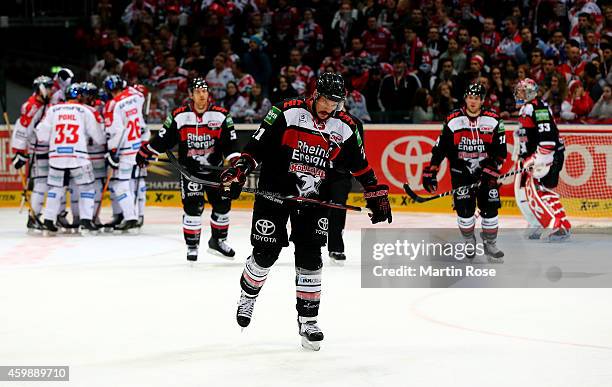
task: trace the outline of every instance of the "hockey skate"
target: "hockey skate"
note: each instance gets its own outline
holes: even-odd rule
[[[78,222],[75,224],[70,223],[67,218],[67,211],[62,211],[58,216],[57,220],[57,224],[63,233],[65,233],[69,234],[74,232],[77,231],[78,227],[79,227]]]
[[[39,218],[38,217],[31,214],[29,214],[27,224],[27,229],[28,233],[35,233],[40,232],[43,230],[43,226]]]
[[[195,246],[187,246],[187,253],[186,257],[188,261],[193,262],[197,261],[198,255],[198,247],[197,245]]]
[[[82,219],[81,218],[80,223],[79,231],[81,235],[93,235],[98,234],[99,230],[99,228],[89,219]]]
[[[471,234],[462,234],[463,236],[464,241],[463,243],[466,249],[465,250],[466,258],[470,260],[474,259],[476,252],[476,247],[477,241],[475,236],[472,232]],[[471,248],[466,248],[471,245]]]
[[[139,232],[138,224],[138,220],[134,219],[132,220],[125,220],[123,221],[119,224],[114,227],[114,231],[121,233],[134,233],[134,234]]]
[[[239,325],[244,329],[250,324],[256,299],[256,296],[251,296],[247,294],[244,290],[242,290],[238,304],[236,317],[238,325]]]
[[[547,238],[549,242],[560,242],[568,239],[571,235],[571,231],[566,229],[562,227],[560,227],[549,234]]]
[[[330,250],[329,254],[330,262],[333,264],[340,266],[344,266],[344,265],[346,261],[346,255],[342,252],[331,252]]]
[[[211,237],[208,243],[209,248],[208,251],[213,254],[227,259],[233,259],[235,255],[235,251],[227,244],[225,239],[217,239]]]
[[[496,235],[488,235],[484,233],[480,233],[483,240],[484,248],[484,252],[487,257],[489,263],[503,263],[504,253],[496,245]]]
[[[320,350],[320,343],[324,337],[323,333],[318,326],[316,317],[308,317],[298,316],[298,323],[299,333],[302,338],[301,344],[303,348],[310,350],[316,351]]]
[[[532,227],[528,228],[525,234],[528,239],[531,240],[539,240],[541,237],[544,231],[542,227],[538,226],[539,227]]]
[[[138,227],[141,228],[142,228],[142,227],[144,223],[144,216],[140,215],[142,216],[139,216],[138,221]]]
[[[52,220],[46,219],[44,220],[43,229],[43,235],[46,236],[55,236],[59,230],[56,226]]]
[[[119,214],[113,215],[111,222],[104,224],[104,231],[110,233],[114,232],[114,227],[120,224],[123,220],[123,215],[124,214],[120,213]]]

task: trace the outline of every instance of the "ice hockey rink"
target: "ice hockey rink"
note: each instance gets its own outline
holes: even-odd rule
[[[249,251],[250,211],[233,211],[229,242],[238,254],[233,262],[202,252],[196,265],[187,264],[180,222],[181,212],[175,208],[147,208],[145,226],[140,235],[61,236],[46,238],[25,234],[25,214],[18,214],[16,209],[0,209],[0,365],[70,365],[70,382],[55,382],[76,386],[494,386],[612,386],[612,289],[362,289],[360,282],[360,227],[372,227],[364,214],[349,214],[345,236],[348,260],[344,267],[332,266],[324,257],[323,290],[319,322],[326,336],[319,353],[302,350],[297,330],[292,247],[286,248],[268,278],[258,300],[251,325],[242,332],[235,321],[235,308],[239,293],[239,278]],[[587,235],[579,234],[563,246],[563,256],[579,258],[582,254],[612,252],[612,237]],[[394,213],[394,227],[414,227],[456,227],[451,215]],[[501,227],[522,227],[522,219],[509,217],[501,218]],[[37,385],[32,382],[12,382],[5,385]],[[538,242],[537,248],[546,251],[545,244]],[[206,227],[202,241],[209,239]]]

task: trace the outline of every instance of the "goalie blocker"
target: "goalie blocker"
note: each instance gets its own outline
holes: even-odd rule
[[[531,169],[515,176],[515,196],[519,209],[528,222],[530,229],[529,235],[530,239],[538,239],[543,236],[552,240],[561,240],[570,237],[571,224],[567,218],[565,210],[560,200],[560,195],[552,190],[558,185],[559,175],[563,167],[565,146],[559,135],[558,129],[547,104],[537,97],[538,85],[532,80],[528,78],[516,84],[515,97],[517,104],[521,106],[519,113],[519,128],[515,135],[518,139],[514,143],[519,144],[517,168],[532,167]]]

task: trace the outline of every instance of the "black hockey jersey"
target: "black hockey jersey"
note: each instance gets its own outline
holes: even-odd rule
[[[538,98],[522,106],[519,112],[519,127],[517,132],[520,158],[525,158],[533,154],[536,150],[538,145],[545,147],[551,150],[561,151],[565,148],[562,140],[559,135],[559,131],[552,114],[547,104]]]
[[[325,189],[330,170],[336,168],[336,160],[342,159],[344,165],[363,186],[377,184],[375,175],[367,160],[359,131],[355,122],[345,112],[339,112],[325,121],[318,120],[312,113],[312,99],[289,99],[271,108],[258,129],[254,134],[243,151],[249,154],[261,165],[259,189],[290,195],[326,199]]]
[[[202,114],[197,114],[194,109],[191,100],[183,105],[175,109],[168,116],[158,134],[150,143],[150,147],[157,152],[161,153],[173,148],[178,142],[179,161],[191,172],[206,172],[205,166],[221,166],[225,158],[230,158],[234,156],[239,156],[237,137],[232,119],[227,110],[221,107],[212,106]]]
[[[468,171],[471,175],[480,170],[480,162],[487,158],[494,160],[500,165],[506,158],[507,149],[506,144],[505,129],[503,121],[495,112],[483,109],[478,117],[472,118],[467,115],[464,109],[457,109],[448,115],[443,125],[441,133],[432,151],[431,165],[439,166],[445,157],[449,160],[451,169],[457,172]]]

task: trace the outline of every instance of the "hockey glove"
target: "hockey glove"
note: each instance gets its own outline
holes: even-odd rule
[[[392,215],[388,195],[389,188],[387,185],[379,184],[378,185],[368,186],[364,187],[364,198],[366,201],[366,208],[370,209],[373,213],[369,214],[372,224],[374,224],[385,221],[392,222]]]
[[[496,161],[490,158],[487,158],[481,161],[482,173],[480,177],[481,184],[485,185],[490,188],[496,188],[498,185],[498,179],[500,175],[499,173],[499,169],[498,165]]]
[[[157,156],[157,152],[154,151],[147,142],[143,142],[136,156],[136,161],[137,165],[141,168],[145,168],[149,163],[149,159],[154,157]]]
[[[15,169],[17,170],[21,168],[25,165],[28,160],[28,157],[24,154],[20,152],[18,152],[14,155],[12,163]]]
[[[255,161],[249,154],[242,154],[240,157],[236,158],[232,164],[232,166],[222,172],[220,176],[223,187],[222,196],[228,197],[233,200],[239,197],[243,187],[245,184],[247,175],[257,166]]]
[[[423,169],[423,174],[422,183],[424,188],[427,192],[432,193],[436,191],[438,187],[437,176],[438,170],[439,172],[439,167],[434,165],[428,165]]]
[[[105,156],[106,162],[107,165],[114,169],[118,169],[119,165],[119,157],[116,150],[112,150],[108,152],[107,152]]]
[[[527,168],[531,167],[530,172],[535,179],[540,179],[546,176],[549,172],[551,166],[554,160],[554,148],[546,146],[545,147],[538,145],[536,152],[526,159],[523,166]]]

